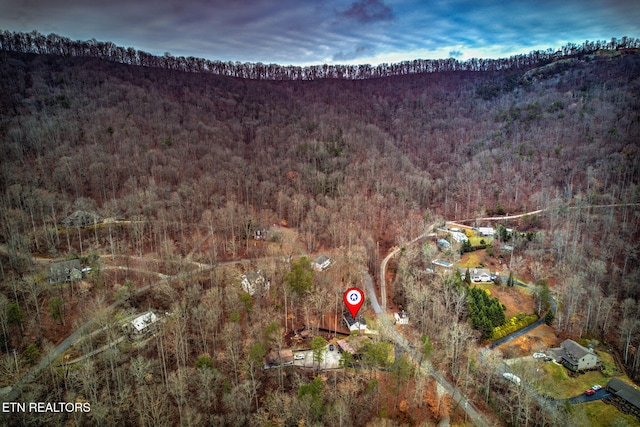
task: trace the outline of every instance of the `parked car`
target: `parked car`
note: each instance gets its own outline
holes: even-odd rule
[[[584,394],[588,396],[590,396],[594,394],[595,394],[595,390],[591,389],[587,389],[589,390],[586,390]]]
[[[597,391],[603,388],[602,387],[602,386],[598,384],[594,385],[592,388],[592,390]]]
[[[537,352],[535,353],[533,353],[533,358],[537,359],[541,358],[545,358],[546,356],[546,354]]]
[[[517,385],[520,385],[521,381],[521,379],[517,376],[511,373],[504,373],[502,374],[504,378],[512,382]]]
[[[548,356],[547,355],[544,359],[545,362],[549,362],[553,360],[553,358]]]
[[[303,354],[295,354],[294,357],[295,360],[301,360],[305,359],[305,355]]]
[[[332,351],[334,351],[335,348],[333,344],[330,344],[329,346],[329,350]]]

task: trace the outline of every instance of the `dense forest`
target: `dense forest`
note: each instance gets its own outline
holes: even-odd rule
[[[10,424],[95,425],[373,425],[382,417],[406,423],[440,419],[445,410],[437,402],[433,380],[413,369],[401,353],[391,362],[381,341],[367,346],[361,361],[345,360],[339,371],[262,370],[264,355],[290,347],[303,325],[319,336],[338,310],[337,294],[350,286],[362,286],[362,266],[377,278],[381,261],[391,247],[402,247],[433,223],[544,210],[504,224],[529,233],[510,235],[512,272],[549,287],[560,302],[553,324],[560,337],[592,337],[611,347],[631,378],[640,379],[640,58],[637,39],[624,38],[493,61],[423,61],[374,67],[279,67],[275,65],[212,63],[194,58],[157,57],[99,42],[74,42],[59,36],[2,32],[0,36],[0,313],[1,387],[14,385],[47,353],[74,330],[87,323],[104,332],[82,340],[83,354],[118,340],[122,318],[151,309],[166,314],[162,329],[145,345],[111,346],[90,361],[72,365],[52,363],[22,390],[19,401],[91,401],[91,413],[11,414]],[[394,266],[390,298],[410,313],[424,350],[455,383],[477,391],[479,404],[510,425],[580,425],[580,419],[527,410],[536,403],[523,396],[484,397],[484,368],[473,367],[471,353],[492,330],[484,324],[480,334],[470,326],[466,297],[490,300],[466,289],[460,278],[425,275],[423,266],[435,255],[433,244],[405,251]],[[89,290],[78,285],[50,286],[46,271],[49,261],[74,258],[93,269],[86,281]],[[271,285],[254,294],[241,292],[239,275],[259,269]],[[305,260],[329,252],[335,263],[325,272],[312,272]],[[254,239],[257,226],[278,230],[267,242]],[[92,218],[76,224],[69,216],[79,212]],[[504,322],[504,313],[495,306],[490,315]],[[135,292],[169,277],[150,292]]]

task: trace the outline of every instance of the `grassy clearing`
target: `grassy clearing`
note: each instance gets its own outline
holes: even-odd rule
[[[483,244],[482,241],[484,241],[484,244],[488,245],[492,243],[494,238],[482,236],[475,234],[471,236],[469,236],[469,241],[472,246],[479,246]],[[468,232],[467,235],[469,235]]]
[[[554,398],[560,399],[569,398],[582,394],[586,390],[596,384],[605,385],[610,380],[599,371],[593,371],[574,377],[569,377],[567,369],[553,362],[545,362],[542,366],[546,374],[541,382],[541,391],[545,392]]]
[[[481,264],[483,259],[481,251],[472,251],[474,252],[469,252],[463,255],[460,262],[456,265],[461,268],[476,268]]]
[[[596,350],[596,353],[600,359],[604,367],[603,374],[608,377],[618,376],[622,376],[624,374],[618,370],[612,355],[608,353]]]
[[[566,399],[579,395],[597,383],[604,387],[614,375],[626,382],[630,382],[626,376],[618,376],[619,372],[615,369],[615,364],[611,355],[604,352],[596,351],[605,366],[605,372],[593,371],[573,377],[569,377],[567,369],[553,362],[540,363],[545,374],[538,385],[539,391],[557,399]],[[623,414],[615,407],[600,401],[596,401],[572,405],[573,410],[587,418],[590,426],[633,426],[638,425],[638,421],[635,417]],[[608,372],[616,374],[611,376]]]
[[[601,401],[595,401],[593,402],[583,403],[586,414],[589,419],[592,426],[638,426],[638,420],[633,416],[624,414],[612,405],[607,404]]]

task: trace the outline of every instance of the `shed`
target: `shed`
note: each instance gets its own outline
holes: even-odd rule
[[[607,399],[622,411],[627,413],[631,413],[640,420],[640,391],[636,388],[617,378],[612,378],[607,384],[606,388],[613,396]]]
[[[484,236],[491,237],[495,235],[495,229],[491,227],[478,227],[478,234],[479,232],[480,236]]]
[[[436,243],[438,248],[441,250],[446,250],[451,249],[451,244],[446,239],[440,238],[442,239],[438,239]]]

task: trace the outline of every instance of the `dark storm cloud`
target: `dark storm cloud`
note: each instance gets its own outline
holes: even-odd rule
[[[388,21],[394,18],[392,10],[381,1],[377,0],[363,0],[352,3],[349,9],[341,14],[344,16],[362,23],[366,23],[378,21]]]
[[[579,0],[552,1],[476,0],[358,0],[349,4],[339,0],[239,0],[235,2],[224,0],[162,0],[133,2],[129,0],[0,0],[0,29],[15,31],[37,30],[45,34],[53,32],[73,39],[87,40],[93,38],[162,55],[167,50],[174,55],[193,56],[224,60],[290,64],[314,64],[337,61],[374,63],[454,56],[464,59],[471,56],[498,57],[540,49],[560,47],[568,42],[576,43],[625,35],[640,37],[640,10],[635,1]]]
[[[367,46],[359,46],[354,49],[350,51],[344,52],[346,51],[341,51],[333,55],[332,60],[339,63],[349,61],[360,58],[364,56],[370,55],[376,52],[373,52],[371,47]]]

